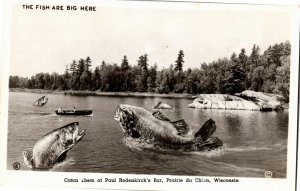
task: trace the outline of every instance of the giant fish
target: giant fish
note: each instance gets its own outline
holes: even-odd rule
[[[56,164],[61,162],[65,160],[67,156],[68,151],[74,147],[83,137],[85,135],[85,131],[83,130],[79,133],[79,122],[73,122],[62,127],[55,129],[44,136],[36,142],[32,150],[30,149],[23,151],[24,164],[30,168],[37,169],[47,169],[52,168]]]
[[[188,126],[184,120],[180,120],[172,122],[165,116],[159,111],[156,111],[152,113],[143,108],[129,105],[122,104],[118,106],[118,107],[115,113],[114,119],[118,122],[126,138],[130,138],[138,142],[154,145],[154,148],[165,149],[188,151],[205,151],[218,148],[222,146],[223,142],[219,138],[210,136],[216,131],[215,121],[210,119],[195,133],[190,130]]]

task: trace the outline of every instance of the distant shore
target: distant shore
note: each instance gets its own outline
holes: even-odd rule
[[[149,97],[156,98],[154,97],[165,98],[175,98],[190,99],[194,102],[187,106],[191,108],[204,109],[216,109],[239,110],[254,110],[267,111],[289,109],[289,104],[284,102],[282,96],[274,94],[266,94],[259,92],[249,91],[251,90],[244,91],[245,95],[241,96],[236,96],[224,94],[203,94],[195,95],[183,93],[184,94],[169,93],[171,94],[163,94],[147,92],[139,93],[141,92],[103,92],[99,91],[77,90],[50,90],[38,89],[16,88],[10,88],[8,92],[23,92],[43,94],[58,94],[80,96],[95,96],[118,97],[138,97],[142,98]],[[252,100],[251,96],[257,97],[256,101]],[[277,99],[281,97],[281,102]]]
[[[78,90],[53,90],[37,89],[17,88],[11,88],[10,87],[9,92],[26,92],[30,93],[51,94],[63,94],[67,95],[88,96],[107,96],[114,97],[112,96],[121,97],[152,97],[173,98],[179,98],[194,99],[197,97],[196,95],[183,93],[178,94],[174,93],[166,94],[153,93],[149,92],[141,92],[143,93],[137,92],[103,92],[96,90],[98,91]]]

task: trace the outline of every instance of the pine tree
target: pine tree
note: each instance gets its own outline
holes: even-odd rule
[[[183,57],[184,59],[184,54],[183,50],[180,50],[178,54],[177,61],[176,59],[175,64],[176,62],[174,70],[177,71],[182,71],[183,64],[184,62]]]
[[[77,67],[77,63],[74,59],[70,66],[70,71],[72,76],[74,76],[76,73]]]
[[[88,56],[85,61],[85,71],[90,72],[91,62],[92,62],[90,57]]]
[[[127,91],[129,87],[130,89],[131,77],[130,68],[127,57],[128,56],[124,55],[121,63],[121,68],[120,79],[122,82],[121,87],[121,91]]]
[[[238,60],[235,53],[233,53],[231,57],[231,65],[229,69],[225,75],[225,81],[224,83],[225,93],[233,94],[235,93],[239,93],[245,90],[245,72],[242,67],[242,66],[239,65]]]
[[[138,86],[138,90],[139,92],[143,92],[147,90],[147,86],[148,72],[148,56],[149,55],[145,54],[141,56],[140,56],[138,61],[138,65],[140,68],[140,72]]]
[[[97,66],[92,74],[91,80],[92,82],[92,89],[95,90],[99,89],[101,86],[101,79],[100,70],[99,66]]]
[[[146,54],[142,55],[141,55],[138,60],[138,66],[140,66],[141,70],[149,71],[148,70],[148,55]]]
[[[129,65],[128,60],[126,55],[125,54],[122,60],[121,66],[121,70],[124,72],[128,70],[129,69]]]
[[[106,66],[106,62],[103,60],[101,64],[101,68],[104,68]]]
[[[241,50],[241,52],[238,57],[238,59],[239,65],[241,65],[245,70],[246,66],[247,58],[246,51],[243,47]]]
[[[260,48],[254,44],[252,50],[252,51],[249,58],[250,64],[252,66],[253,66],[257,67],[258,63],[259,53]]]
[[[151,66],[148,74],[147,84],[148,90],[149,92],[153,92],[156,85],[155,83],[156,81],[157,70],[157,66],[155,63],[154,66]]]

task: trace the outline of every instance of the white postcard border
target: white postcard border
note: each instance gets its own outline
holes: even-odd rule
[[[80,180],[85,178],[87,179],[91,178],[95,180],[109,178],[149,178],[152,180],[155,178],[160,178],[164,180],[168,177],[185,179],[190,178],[209,178],[212,182],[215,177],[201,177],[158,175],[144,175],[122,174],[86,173],[54,172],[42,172],[20,171],[6,170],[7,166],[6,156],[7,150],[7,136],[8,114],[8,86],[10,55],[11,27],[11,6],[16,3],[20,4],[20,1],[5,2],[3,9],[5,18],[3,22],[5,30],[1,31],[2,42],[1,63],[1,111],[0,156],[0,184],[7,185],[16,185],[46,187],[91,188],[114,189],[134,190],[138,189],[151,190],[184,190],[188,188],[190,190],[209,189],[213,189],[248,190],[293,190],[295,183],[295,178],[297,139],[295,135],[297,131],[298,106],[299,68],[299,13],[295,13],[299,8],[293,7],[289,10],[294,12],[292,30],[292,47],[291,64],[290,97],[288,145],[288,151],[287,178],[283,179],[257,178],[248,178],[236,177],[240,183],[198,183],[194,181],[191,183],[139,183],[101,183],[97,182],[91,183],[77,183],[65,182],[66,177]],[[111,7],[117,4],[122,7],[127,2],[105,2],[101,1],[100,3],[108,3]],[[69,1],[63,4],[82,4],[84,1],[77,1],[76,3]],[[99,4],[99,2],[93,1],[85,1],[84,4]],[[51,1],[52,4],[62,1]],[[189,3],[185,8],[191,8]],[[38,1],[25,1],[33,3]],[[146,4],[151,4],[151,2],[143,2]],[[183,3],[178,3],[182,8]],[[140,2],[136,2],[138,7]]]

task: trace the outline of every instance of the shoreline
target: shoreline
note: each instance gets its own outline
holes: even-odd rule
[[[186,93],[180,94],[173,93],[169,94],[163,94],[147,92],[141,92],[143,93],[137,92],[103,92],[96,90],[97,91],[81,90],[53,90],[37,89],[17,88],[9,88],[9,92],[25,92],[30,93],[51,94],[62,94],[66,95],[85,96],[97,96],[118,97],[151,97],[172,98],[178,98],[193,99],[197,98],[197,95],[189,94]]]
[[[267,102],[261,100],[259,104],[248,99],[246,99],[232,95],[222,94],[196,94],[196,95],[184,93],[182,94],[175,93],[167,94],[163,94],[147,92],[139,93],[141,92],[103,92],[99,91],[77,90],[52,90],[38,89],[16,88],[9,88],[9,92],[22,92],[44,94],[58,94],[78,96],[92,96],[115,97],[122,97],[151,98],[171,98],[188,99],[194,101],[187,106],[191,108],[202,109],[214,109],[237,110],[258,110],[265,111],[276,110],[278,109],[277,105],[267,104]],[[279,106],[279,110],[284,109],[289,109],[289,103],[281,103]],[[240,103],[243,101],[247,106],[247,107]],[[227,99],[231,96],[231,100],[225,100]],[[214,104],[221,105],[220,107]],[[251,108],[249,104],[253,106]]]

